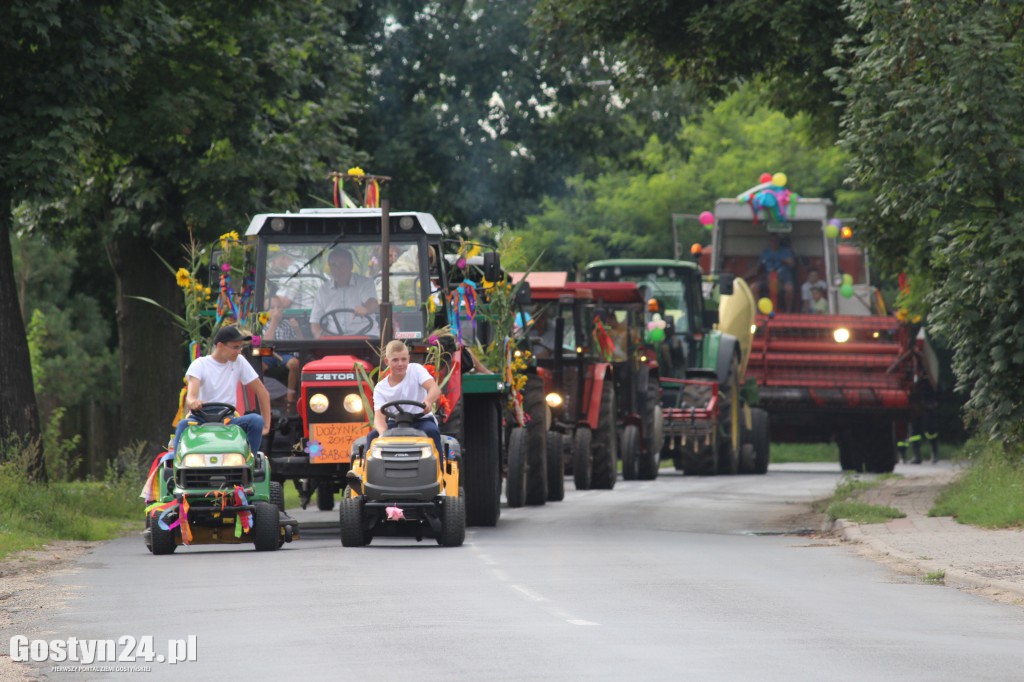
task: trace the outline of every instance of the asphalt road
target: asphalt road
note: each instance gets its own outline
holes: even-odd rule
[[[102,544],[71,571],[51,577],[53,589],[71,588],[75,595],[63,608],[42,618],[28,637],[112,639],[153,636],[155,655],[167,651],[167,641],[195,636],[197,660],[178,664],[130,662],[151,667],[148,673],[54,672],[48,663],[35,665],[36,674],[51,680],[140,678],[146,681],[225,678],[268,680],[356,678],[362,680],[1006,680],[1019,678],[1024,647],[1024,610],[899,576],[824,538],[778,533],[800,529],[809,519],[796,518],[808,500],[828,495],[840,477],[833,465],[773,467],[767,476],[684,478],[672,473],[651,482],[622,482],[612,491],[575,492],[569,480],[565,501],[537,508],[503,509],[498,528],[470,529],[463,548],[440,548],[432,541],[377,539],[367,548],[342,548],[335,528],[312,529],[279,552],[257,553],[246,547],[181,547],[174,556],[151,557],[138,537]],[[330,520],[334,514],[304,512],[301,520]]]

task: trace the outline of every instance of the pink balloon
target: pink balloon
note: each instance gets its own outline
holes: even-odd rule
[[[699,216],[699,220],[702,225],[707,226],[711,225],[714,221],[714,215],[709,211],[703,211]]]

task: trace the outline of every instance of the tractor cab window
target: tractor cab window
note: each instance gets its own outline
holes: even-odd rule
[[[275,339],[291,330],[301,339],[313,339],[313,324],[318,325],[326,335],[359,335],[376,336],[380,334],[379,314],[376,309],[383,297],[382,276],[385,260],[389,265],[389,293],[394,313],[396,338],[423,338],[425,329],[425,311],[421,273],[427,264],[420,262],[425,253],[418,243],[393,242],[387,258],[382,257],[380,242],[325,241],[273,243],[267,244],[262,311],[283,311],[273,314],[287,324],[276,326]],[[358,315],[357,308],[373,309],[368,314]],[[332,263],[339,271],[332,275]],[[312,319],[315,310],[320,319]],[[334,310],[324,310],[325,304]]]

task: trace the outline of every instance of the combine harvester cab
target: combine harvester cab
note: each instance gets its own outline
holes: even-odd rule
[[[766,472],[770,456],[767,415],[750,405],[745,376],[751,345],[753,301],[744,281],[728,276],[718,281],[705,280],[695,262],[655,259],[616,259],[589,263],[584,274],[588,282],[632,282],[647,300],[646,356],[657,360],[662,394],[661,402],[664,438],[660,456],[672,458],[676,468],[687,474],[705,475]],[[704,300],[705,287],[712,300]]]
[[[275,481],[294,481],[305,503],[316,493],[318,509],[332,510],[336,495],[344,490],[355,443],[369,432],[373,408],[370,375],[380,364],[381,328],[385,328],[386,307],[362,316],[349,304],[328,311],[317,293],[334,285],[331,273],[331,254],[343,249],[351,261],[352,276],[372,288],[378,301],[390,305],[394,337],[409,344],[413,361],[425,363],[431,330],[448,324],[451,300],[461,300],[451,292],[467,285],[451,283],[451,269],[441,253],[442,230],[430,214],[413,212],[386,212],[374,209],[305,209],[297,213],[262,214],[254,217],[246,233],[256,244],[255,293],[258,311],[285,305],[279,326],[287,326],[290,332],[262,339],[253,362],[262,376],[264,356],[297,357],[301,382],[293,405],[275,401],[273,428],[264,447],[270,458]],[[451,409],[439,418],[442,433],[457,438],[462,450],[462,478],[466,493],[466,514],[469,525],[496,525],[499,516],[503,446],[500,423],[507,390],[499,374],[477,375],[464,368],[459,341],[442,356],[442,367],[435,369],[442,376],[451,373],[444,392]],[[381,253],[385,214],[389,233],[388,295],[384,297]],[[498,254],[488,254],[488,268],[500,273]],[[277,376],[279,388],[289,378],[280,365]]]
[[[934,363],[928,371],[926,344],[911,328],[887,313],[881,297],[870,282],[869,262],[865,251],[855,245],[850,228],[840,226],[833,216],[833,206],[827,199],[795,199],[782,222],[753,212],[751,204],[741,199],[722,199],[715,204],[712,248],[704,252],[702,263],[709,271],[743,275],[755,269],[772,233],[795,254],[793,304],[801,306],[801,290],[811,271],[816,271],[825,288],[826,313],[796,312],[780,309],[781,291],[766,281],[760,300],[747,373],[757,382],[760,404],[770,413],[773,439],[778,442],[837,442],[843,470],[891,472],[896,464],[896,439],[904,433],[909,419],[921,408],[917,380],[923,373],[934,377]]]

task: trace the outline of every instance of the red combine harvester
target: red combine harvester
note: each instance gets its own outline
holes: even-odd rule
[[[719,200],[716,204],[712,248],[704,251],[701,262],[706,271],[727,272],[753,280],[759,309],[747,372],[757,382],[761,406],[770,414],[774,442],[838,442],[842,469],[875,472],[892,472],[897,460],[896,441],[904,436],[909,421],[922,410],[925,381],[934,385],[938,369],[926,340],[915,328],[888,314],[877,290],[871,286],[868,255],[854,244],[851,231],[833,218],[833,205],[826,199],[793,199],[781,221],[764,211],[755,211],[749,197]],[[757,272],[762,254],[771,243],[793,256],[791,291],[774,273]],[[802,292],[806,283],[822,291],[807,302],[803,301]]]

